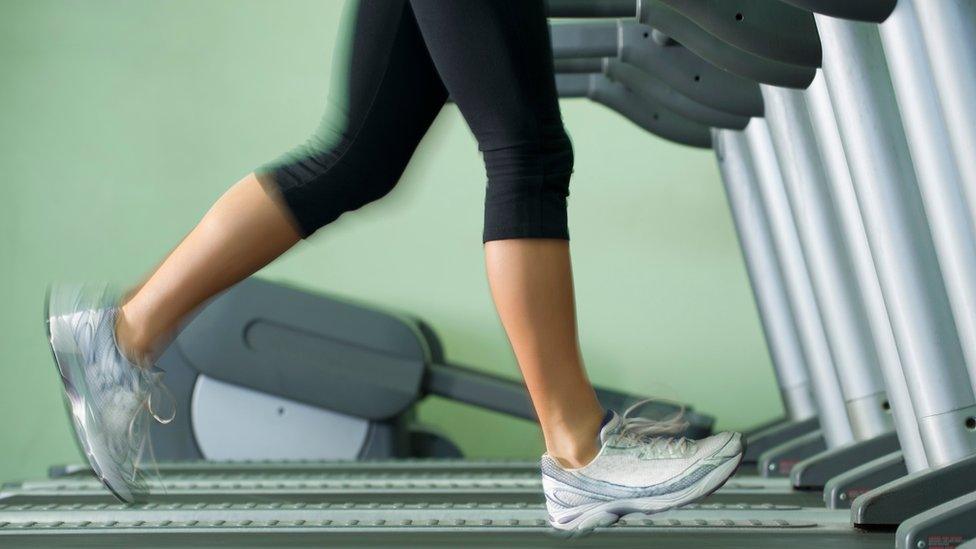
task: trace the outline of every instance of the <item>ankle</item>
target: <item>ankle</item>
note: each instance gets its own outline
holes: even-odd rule
[[[133,364],[142,365],[148,363],[153,353],[153,343],[146,330],[133,320],[131,316],[127,314],[124,305],[118,309],[115,327],[115,339],[120,352]]]
[[[565,467],[570,468],[580,468],[590,463],[600,451],[599,434],[603,417],[602,409],[599,414],[589,414],[574,421],[562,423],[559,427],[551,429],[545,434],[547,453]]]

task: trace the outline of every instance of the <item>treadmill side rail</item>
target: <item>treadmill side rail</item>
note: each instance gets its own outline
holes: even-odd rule
[[[906,520],[898,528],[896,534],[896,548],[901,549],[917,549],[921,547],[952,547],[964,542],[976,540],[976,491],[947,502]]]
[[[865,493],[852,502],[852,522],[858,526],[896,526],[909,518],[960,496],[976,491],[976,454],[939,468],[926,470],[902,477]]]
[[[824,487],[824,501],[829,509],[845,509],[850,508],[851,502],[859,496],[864,493],[908,474],[907,466],[902,451],[899,450],[873,460],[831,478]]]
[[[830,449],[797,463],[792,470],[790,475],[792,484],[796,489],[823,489],[828,481],[833,477],[874,459],[891,453],[900,449],[896,432],[892,431],[876,437],[837,448]]]
[[[788,477],[795,464],[811,456],[826,450],[826,442],[821,431],[816,430],[773,448],[760,455],[758,467],[760,475],[767,477]]]
[[[746,440],[747,441],[745,454],[743,460],[743,464],[758,464],[761,454],[775,447],[817,430],[819,426],[818,418],[814,417],[802,421],[794,422],[786,422],[773,425],[765,429],[747,435]]]

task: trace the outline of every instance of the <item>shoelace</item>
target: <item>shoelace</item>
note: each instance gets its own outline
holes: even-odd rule
[[[684,456],[687,452],[691,443],[684,436],[676,439],[672,437],[653,437],[647,441],[644,452],[655,456],[678,457]]]
[[[128,440],[133,456],[133,464],[132,479],[135,480],[141,473],[141,464],[143,455],[147,452],[157,478],[161,477],[149,434],[150,426],[150,418],[163,425],[170,423],[175,418],[176,410],[175,398],[172,393],[162,381],[164,370],[154,366],[149,368],[140,368],[140,376],[144,386],[148,388],[142,402],[134,411],[128,427]],[[159,410],[158,405],[162,405],[163,414]]]
[[[688,421],[684,419],[684,406],[680,406],[679,410],[674,414],[664,419],[655,419],[633,415],[638,410],[652,402],[660,402],[660,399],[645,399],[637,402],[626,409],[621,417],[622,425],[619,435],[647,445],[647,450],[657,455],[665,455],[672,456],[684,454],[691,443],[684,437],[677,438],[661,435],[672,435],[682,431],[688,427]]]

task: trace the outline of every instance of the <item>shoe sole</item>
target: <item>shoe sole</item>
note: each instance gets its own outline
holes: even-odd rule
[[[571,521],[561,524],[550,520],[550,525],[558,531],[570,535],[576,535],[587,532],[599,527],[608,527],[617,522],[622,516],[633,513],[656,514],[698,501],[711,495],[727,483],[741,466],[745,451],[745,446],[740,434],[738,441],[740,448],[738,454],[719,466],[693,485],[679,492],[662,496],[615,500],[602,503],[584,511]],[[734,441],[730,441],[714,454],[719,455]]]
[[[49,287],[45,297],[45,328],[54,361],[63,385],[68,411],[73,423],[77,440],[96,477],[122,503],[135,503],[136,497],[125,497],[112,484],[106,471],[115,468],[110,463],[108,468],[103,466],[90,444],[87,429],[80,418],[91,417],[89,408],[84,399],[79,393],[76,380],[82,375],[83,366],[77,344],[69,328],[60,320],[64,314],[71,312],[53,293],[53,289]]]

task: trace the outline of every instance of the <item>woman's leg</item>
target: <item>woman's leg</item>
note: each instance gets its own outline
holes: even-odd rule
[[[255,272],[288,250],[300,240],[301,235],[283,205],[265,189],[252,173],[234,185],[214,204],[198,224],[136,291],[124,302],[117,320],[117,342],[131,359],[143,363],[153,355],[186,315],[206,300]]]
[[[585,374],[578,344],[566,214],[566,200],[572,165],[572,147],[563,129],[554,81],[552,55],[544,4],[541,0],[489,0],[473,2],[443,2],[436,0],[410,0],[435,67],[483,150],[488,176],[485,212],[485,247],[488,276],[495,304],[511,343],[537,413],[549,454],[568,466],[586,465],[598,452],[597,436],[604,413]]]
[[[339,217],[385,195],[394,187],[416,147],[448,96],[431,62],[415,22],[404,0],[351,0],[344,8],[341,34],[335,50],[327,109],[315,134],[306,143],[241,180],[214,204],[195,229],[189,234],[138,289],[134,290],[123,304],[117,325],[117,340],[129,357],[141,361],[159,351],[184,317],[209,298],[250,275],[292,247],[299,240]]]
[[[554,528],[573,530],[611,524],[624,514],[637,511],[654,512],[689,503],[711,493],[729,478],[743,457],[739,435],[724,432],[695,442],[660,435],[671,426],[648,418],[623,418],[610,411],[604,416],[582,366],[577,340],[566,214],[566,201],[573,159],[572,148],[562,126],[554,82],[552,56],[543,0],[470,0],[463,2],[410,0],[429,51],[441,77],[478,140],[484,154],[488,177],[484,235],[488,275],[495,303],[514,350],[543,429],[548,450],[540,464],[549,522]]]
[[[598,452],[597,434],[604,414],[584,371],[577,336],[573,285],[568,241],[553,239],[510,239],[486,242],[485,248],[488,277],[497,310],[511,342],[542,427],[548,453],[570,467],[580,467],[589,462]]]

